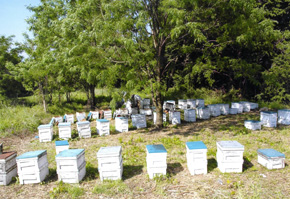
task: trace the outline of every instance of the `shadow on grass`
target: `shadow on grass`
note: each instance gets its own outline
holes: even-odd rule
[[[217,169],[217,163],[216,159],[212,158],[208,159],[208,172],[210,172],[214,170],[216,167]]]
[[[44,181],[46,183],[53,182],[58,180],[58,176],[56,170],[56,169],[49,168],[49,173],[46,177]]]
[[[124,165],[123,168],[123,180],[129,179],[133,177],[142,173],[142,171],[143,165],[134,166],[132,165]]]
[[[244,160],[243,167],[243,171],[245,171],[254,166],[253,165],[251,162],[250,162],[248,158],[244,156],[243,158]]]
[[[173,176],[184,170],[184,169],[180,163],[169,163],[167,164],[167,168],[168,174],[169,174]]]
[[[86,166],[86,174],[84,180],[87,181],[94,180],[100,177],[99,176],[98,168],[93,166],[92,164],[88,163]]]

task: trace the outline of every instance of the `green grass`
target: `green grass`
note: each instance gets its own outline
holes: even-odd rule
[[[81,197],[84,193],[84,189],[77,185],[66,184],[61,181],[62,182],[59,182],[57,186],[53,188],[53,190],[49,192],[49,196],[54,199],[58,198],[62,195],[66,195],[70,198],[75,199]]]
[[[125,193],[129,195],[130,193],[130,191],[127,185],[121,180],[112,181],[110,180],[104,180],[104,182],[100,184],[98,184],[94,187],[93,192],[94,194],[101,195],[114,196],[118,194],[119,195],[121,195]]]

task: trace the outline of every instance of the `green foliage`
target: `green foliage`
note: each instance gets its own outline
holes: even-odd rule
[[[102,194],[110,196],[113,196],[117,194],[121,194],[127,192],[128,194],[129,190],[129,189],[127,185],[121,180],[106,180],[101,183],[103,184],[98,184],[94,187],[93,192],[93,193],[98,194]]]
[[[84,189],[80,187],[78,186],[80,185],[73,185],[65,183],[63,183],[62,181],[58,183],[57,187],[54,187],[52,191],[49,192],[50,198],[58,198],[64,194],[67,194],[70,198],[74,199],[78,198],[84,194]]]

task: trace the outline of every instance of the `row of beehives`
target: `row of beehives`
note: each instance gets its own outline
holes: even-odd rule
[[[249,129],[254,130],[260,130],[262,125],[266,127],[277,127],[277,123],[279,124],[290,125],[290,110],[284,109],[280,110],[277,111],[279,112],[267,111],[261,111],[260,114],[260,121],[256,120],[248,120],[244,121],[244,126]]]
[[[46,150],[27,152],[17,157],[15,152],[7,152],[0,155],[0,184],[5,185],[9,184],[12,178],[18,173],[20,184],[26,184],[39,183],[44,180],[49,173]],[[67,183],[78,183],[85,177],[86,169],[85,153],[84,149],[69,149],[68,141],[56,141],[56,147],[57,155],[55,156],[57,167],[58,180]],[[219,141],[217,144],[217,151],[216,155],[218,167],[222,173],[242,172],[243,168],[243,158],[244,146],[236,141]],[[104,179],[113,180],[122,179],[123,167],[122,150],[121,146],[115,146],[111,147],[101,147],[97,153],[98,165],[98,169],[102,182]],[[207,147],[201,140],[194,142],[186,142],[186,148],[187,166],[191,175],[202,174],[207,174]],[[167,165],[167,152],[163,145],[146,145],[147,156],[146,157],[148,177],[151,179],[159,175],[166,175]],[[285,167],[285,155],[273,149],[258,149],[258,162],[269,169],[279,169]]]

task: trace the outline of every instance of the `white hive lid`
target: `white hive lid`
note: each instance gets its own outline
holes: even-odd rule
[[[234,141],[220,141],[218,142],[217,143],[217,147],[221,148],[223,150],[240,150],[244,151],[244,146],[239,143],[240,142]]]
[[[115,156],[119,156],[121,152],[122,148],[121,146],[113,146],[109,147],[101,147],[97,153],[97,158],[107,157],[112,156],[110,157]]]

